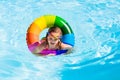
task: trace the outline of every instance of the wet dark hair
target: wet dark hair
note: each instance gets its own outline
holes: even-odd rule
[[[47,37],[49,33],[54,32],[58,32],[55,30],[60,29],[61,30],[60,34],[62,35],[62,31],[59,27],[55,26],[50,28],[49,29],[46,36]]]
[[[55,26],[50,28],[49,28],[48,32],[50,33],[53,32],[58,32],[55,30],[60,29],[61,30],[59,27]],[[62,30],[61,32],[62,35]]]

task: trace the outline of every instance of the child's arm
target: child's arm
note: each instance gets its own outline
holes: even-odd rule
[[[67,50],[72,49],[72,46],[67,44],[61,43],[61,48],[64,49],[69,49]]]
[[[72,46],[67,44],[61,43],[61,49],[67,49],[68,50],[67,53],[70,53],[72,51],[73,47]]]
[[[32,53],[39,54],[45,47],[45,40],[42,40],[38,42],[40,44],[37,46],[36,47],[32,52]]]

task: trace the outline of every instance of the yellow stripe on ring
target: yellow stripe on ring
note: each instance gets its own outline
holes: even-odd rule
[[[44,17],[46,21],[47,27],[48,28],[55,26],[54,25],[56,16],[52,15],[45,15]]]
[[[35,24],[39,26],[40,30],[45,30],[43,29],[47,28],[46,20],[45,20],[44,16],[42,16],[38,18],[34,21]]]

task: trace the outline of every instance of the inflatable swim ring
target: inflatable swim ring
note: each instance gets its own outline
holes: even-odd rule
[[[26,38],[27,43],[28,47],[31,52],[35,49],[36,45],[37,47],[39,43],[37,43],[41,40],[39,40],[39,36],[41,32],[42,31],[47,28],[54,27],[52,26],[57,26],[62,30],[63,34],[62,39],[61,39],[63,43],[68,44],[72,46],[74,46],[74,34],[71,28],[67,22],[65,20],[58,16],[52,15],[45,15],[40,17],[36,19],[35,19],[28,29],[27,31]],[[53,53],[57,55],[64,53],[68,52],[66,51],[68,50],[47,50],[42,52],[46,54],[44,55],[50,54],[48,53]]]

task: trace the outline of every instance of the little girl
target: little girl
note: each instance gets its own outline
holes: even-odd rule
[[[73,46],[66,44],[65,44],[61,42],[62,32],[60,28],[55,26],[56,27],[53,27],[49,28],[48,32],[45,38],[43,39],[39,42],[40,44],[40,45],[36,47],[36,48],[33,52],[33,53],[37,53],[38,54],[39,52],[39,55],[41,51],[46,49],[50,50],[54,50],[59,49],[57,50],[63,49],[61,50],[66,49],[68,50],[73,48],[71,47]],[[50,53],[49,55],[51,55]]]

